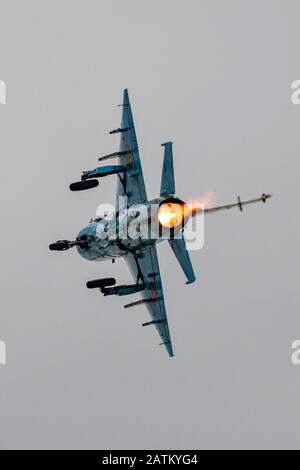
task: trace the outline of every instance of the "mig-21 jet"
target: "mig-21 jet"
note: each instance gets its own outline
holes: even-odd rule
[[[260,197],[243,202],[239,197],[236,203],[214,207],[206,207],[195,204],[187,204],[176,195],[174,174],[172,142],[163,143],[164,157],[159,198],[148,200],[139,153],[132,112],[127,89],[125,89],[122,106],[122,121],[120,127],[110,132],[110,134],[120,134],[120,143],[119,150],[98,159],[102,162],[108,160],[116,160],[116,165],[100,166],[92,170],[83,172],[81,180],[70,185],[71,191],[79,191],[98,187],[100,178],[112,175],[118,176],[115,212],[96,218],[81,230],[74,241],[62,240],[50,245],[50,250],[64,251],[72,247],[76,247],[80,255],[87,260],[96,261],[109,260],[114,261],[122,256],[126,261],[133,276],[134,283],[126,285],[116,285],[115,278],[105,278],[88,281],[86,286],[90,289],[98,289],[106,296],[114,295],[125,296],[140,293],[142,298],[129,303],[124,308],[131,308],[145,304],[151,317],[143,326],[155,327],[169,355],[173,357],[173,348],[169,328],[156,247],[157,242],[167,239],[184,273],[188,284],[193,283],[196,279],[184,236],[184,231],[189,221],[199,214],[207,214],[236,207],[242,211],[244,206],[260,201],[264,203],[272,195],[263,193]]]

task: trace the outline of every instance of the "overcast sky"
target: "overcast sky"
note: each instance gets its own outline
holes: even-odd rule
[[[0,366],[0,449],[31,448],[172,448],[300,448],[299,407],[300,368],[291,364],[291,342],[300,337],[299,289],[299,141],[300,107],[291,103],[291,82],[300,78],[299,46],[300,2],[272,0],[167,0],[87,1],[62,0],[0,0],[0,77],[7,85],[7,105],[0,105],[1,204],[0,337],[7,345],[7,366]],[[132,280],[124,262],[92,264],[79,257],[76,252],[50,253],[47,245],[59,239],[72,239],[94,214],[99,202],[115,202],[115,176],[102,180],[98,189],[74,194],[67,188],[83,171],[97,166],[97,157],[118,150],[119,137],[107,133],[120,125],[122,90],[129,88],[148,196],[158,196],[163,152],[160,143],[173,140],[177,190],[182,199],[197,198],[212,190],[217,204],[260,195],[263,191],[275,194],[270,203],[208,216],[205,221],[205,244],[203,250],[190,253],[198,281],[189,287],[167,243],[158,247],[162,278],[175,357],[170,360],[154,329],[140,327],[149,317],[145,308],[123,309],[129,298],[105,297],[84,287],[87,280],[113,275],[121,283]]]

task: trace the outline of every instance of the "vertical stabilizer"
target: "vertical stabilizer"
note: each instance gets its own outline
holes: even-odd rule
[[[161,183],[160,196],[163,197],[173,195],[175,194],[175,181],[174,174],[173,157],[172,142],[167,142],[161,145],[164,147],[164,158],[162,174]]]

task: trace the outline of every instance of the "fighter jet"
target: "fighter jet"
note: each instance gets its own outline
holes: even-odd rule
[[[143,326],[155,327],[170,357],[174,356],[166,310],[156,247],[156,243],[167,239],[182,269],[188,284],[193,283],[196,279],[184,236],[184,231],[190,219],[200,214],[207,214],[236,207],[242,211],[244,206],[260,201],[264,203],[272,195],[263,193],[260,197],[242,202],[239,196],[236,203],[214,207],[197,207],[186,203],[176,195],[174,174],[172,142],[163,143],[164,156],[160,192],[160,196],[152,200],[148,199],[145,186],[131,106],[127,89],[125,89],[123,95],[121,126],[109,134],[120,134],[120,143],[119,150],[103,157],[99,158],[100,162],[110,159],[117,161],[115,165],[103,166],[82,173],[81,180],[70,185],[70,191],[80,191],[98,187],[100,178],[117,175],[116,206],[112,214],[96,218],[81,230],[74,241],[61,240],[49,246],[50,250],[64,251],[76,246],[78,252],[83,258],[93,261],[111,260],[113,262],[118,258],[125,258],[135,282],[127,285],[116,285],[116,279],[112,277],[87,281],[87,289],[98,289],[105,296],[115,295],[124,296],[140,293],[141,298],[125,305],[127,309],[145,304],[150,315],[150,319]]]

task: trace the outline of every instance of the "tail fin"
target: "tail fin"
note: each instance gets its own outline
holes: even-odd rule
[[[173,157],[172,142],[167,142],[161,145],[165,148],[164,153],[164,158],[162,174],[160,194],[161,197],[169,196],[175,194],[175,181],[174,174]]]
[[[183,237],[182,238],[174,239],[170,239],[168,240],[171,247],[184,273],[187,279],[187,284],[193,283],[196,280],[194,272],[191,261],[189,256],[189,252],[187,251],[185,241]]]

